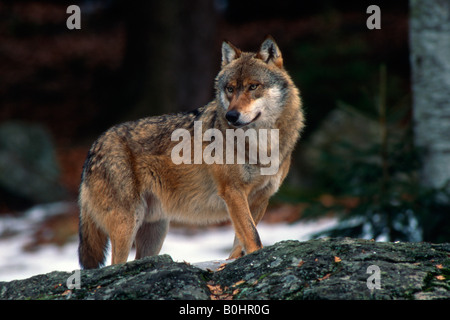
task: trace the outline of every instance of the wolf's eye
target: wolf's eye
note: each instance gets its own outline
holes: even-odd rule
[[[232,93],[233,93],[234,89],[232,86],[228,86],[225,88],[227,92]]]
[[[256,90],[258,86],[258,84],[252,84],[249,86],[249,90]]]

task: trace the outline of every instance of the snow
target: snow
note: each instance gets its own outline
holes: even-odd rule
[[[41,246],[37,251],[27,252],[23,250],[24,245],[30,241],[36,224],[46,218],[63,210],[66,203],[56,203],[54,204],[37,206],[27,211],[24,215],[19,217],[5,216],[0,216],[0,281],[8,281],[28,278],[35,275],[55,271],[61,271],[72,272],[79,269],[77,253],[78,239],[76,235],[71,242],[63,246],[49,245]],[[231,226],[205,228],[191,234],[183,229],[175,228],[169,231],[160,254],[169,254],[174,261],[194,263],[215,260],[222,260],[228,257],[234,238],[234,233]],[[310,239],[312,234],[336,226],[338,219],[330,218],[325,218],[320,220],[290,224],[285,223],[273,224],[259,223],[258,229],[263,245],[267,246],[283,240],[299,240],[304,241]],[[130,252],[129,260],[134,260],[135,251]],[[106,261],[111,261],[109,256]]]

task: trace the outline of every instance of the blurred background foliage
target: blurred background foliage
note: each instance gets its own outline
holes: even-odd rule
[[[58,199],[76,201],[83,162],[91,143],[108,127],[119,122],[163,113],[190,110],[205,104],[213,98],[213,82],[220,66],[220,46],[224,38],[245,50],[256,50],[266,35],[271,33],[282,50],[286,67],[301,91],[308,125],[296,150],[292,170],[285,184],[271,202],[273,208],[288,203],[297,205],[289,221],[330,215],[342,217],[344,222],[328,234],[372,238],[381,240],[450,241],[448,206],[436,200],[446,189],[426,189],[419,184],[418,173],[421,163],[421,152],[413,144],[411,81],[408,40],[408,1],[282,1],[192,0],[155,1],[91,0],[67,1],[0,1],[0,124],[9,126],[18,122],[40,127],[47,137],[40,139],[46,150],[52,144],[54,157],[47,155],[53,172],[20,169],[35,167],[39,157],[33,154],[28,157],[18,150],[0,145],[0,166],[14,155],[18,169],[0,169],[0,212],[17,212],[33,204]],[[368,30],[366,9],[371,4],[378,4],[382,12],[382,30]],[[69,4],[79,4],[82,13],[81,30],[68,30],[66,9]],[[42,183],[35,183],[39,196],[27,189],[23,179],[43,179]],[[8,184],[13,170],[32,173]],[[24,132],[24,139],[31,139],[37,134]],[[10,139],[8,132],[0,142]]]

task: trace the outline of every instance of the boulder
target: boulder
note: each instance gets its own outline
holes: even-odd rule
[[[28,123],[17,121],[11,121],[0,124],[0,191],[6,192],[9,197],[15,197],[21,200],[21,202],[38,203],[61,200],[65,193],[59,181],[60,175],[60,168],[55,153],[55,149],[50,134],[39,124]]]
[[[146,299],[181,300],[239,300],[243,299],[262,300],[323,299],[339,300],[400,299],[450,299],[450,244],[376,242],[367,240],[344,238],[324,238],[304,242],[294,241],[282,241],[236,260],[219,264],[211,270],[202,263],[202,268],[186,263],[175,262],[166,254],[93,270],[76,270],[72,272],[55,272],[35,276],[28,279],[8,282],[0,282],[0,299],[111,300]]]

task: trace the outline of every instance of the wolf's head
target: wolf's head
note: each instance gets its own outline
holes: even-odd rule
[[[226,111],[226,119],[231,126],[242,127],[252,123],[263,126],[272,126],[282,111],[287,99],[292,83],[290,78],[284,69],[281,52],[273,38],[268,36],[261,46],[259,52],[255,53],[243,52],[226,40],[222,45],[222,68],[216,79],[216,89],[217,101]]]

